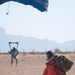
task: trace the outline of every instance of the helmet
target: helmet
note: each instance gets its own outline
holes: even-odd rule
[[[48,59],[52,57],[54,54],[50,51],[49,50],[46,54]]]
[[[15,50],[15,47],[12,48]]]

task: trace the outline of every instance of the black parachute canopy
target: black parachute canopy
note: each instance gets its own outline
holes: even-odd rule
[[[42,12],[47,11],[48,5],[48,0],[0,0],[0,4],[2,4],[6,2],[13,1],[27,5],[30,5]]]

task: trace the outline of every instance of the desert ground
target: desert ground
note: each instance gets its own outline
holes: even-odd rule
[[[13,66],[11,66],[10,61],[10,57],[12,57],[8,54],[0,54],[0,75],[42,75],[43,72],[46,66],[45,64],[46,62],[46,55],[44,54],[25,54],[27,55],[23,54],[20,54],[18,55],[19,59],[18,58],[19,61],[17,67],[15,64],[15,60]],[[70,53],[72,54],[63,54],[70,59],[75,63],[75,53]],[[75,64],[74,64],[71,69],[67,72],[67,75],[75,75]]]

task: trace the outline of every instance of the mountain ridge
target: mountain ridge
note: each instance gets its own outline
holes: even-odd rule
[[[75,43],[75,40],[67,41],[63,43],[58,43],[58,42],[46,39],[42,39],[44,40],[38,38],[32,37],[27,37],[29,36],[25,37],[20,35],[15,36],[17,35],[9,35],[5,33],[5,29],[1,28],[0,29],[0,39],[1,37],[0,42],[0,52],[8,52],[10,50],[9,45],[9,44],[7,43],[12,42],[18,41],[19,43],[19,48],[18,48],[20,52],[24,52],[23,51],[25,52],[34,51],[32,50],[40,52],[51,50],[54,51],[54,49],[60,49],[62,51],[74,51],[75,49],[75,45],[74,47]]]

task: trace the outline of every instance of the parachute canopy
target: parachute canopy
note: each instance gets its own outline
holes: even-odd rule
[[[24,4],[25,5],[30,5],[42,12],[47,11],[48,5],[48,0],[0,0],[0,4],[2,4],[6,2],[13,1]]]

